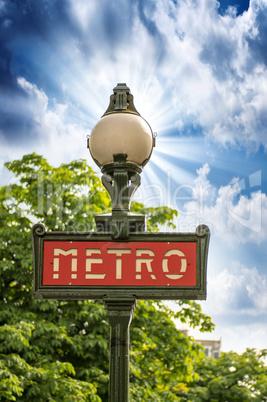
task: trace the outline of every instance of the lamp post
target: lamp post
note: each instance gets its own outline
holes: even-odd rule
[[[150,157],[156,141],[150,126],[138,113],[133,102],[133,96],[125,83],[119,83],[113,90],[108,108],[100,120],[93,129],[88,141],[88,147],[92,157],[103,173],[102,182],[112,199],[112,214],[99,215],[95,217],[97,231],[110,233],[114,241],[127,241],[130,232],[145,232],[145,216],[130,213],[131,198],[136,190],[140,185],[140,173]],[[132,317],[132,313],[136,305],[136,297],[126,297],[119,291],[115,297],[103,297],[104,305],[108,311],[110,326],[110,377],[109,394],[110,402],[127,402],[129,398],[129,329]]]

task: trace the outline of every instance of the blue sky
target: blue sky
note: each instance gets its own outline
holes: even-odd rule
[[[142,173],[142,185],[135,198],[149,205],[169,205],[178,209],[177,228],[183,231],[194,231],[199,222],[208,224],[212,233],[208,266],[208,297],[201,307],[212,316],[217,327],[211,338],[222,337],[222,350],[233,349],[240,352],[247,347],[266,348],[267,318],[267,198],[266,159],[267,137],[267,0],[236,1],[194,0],[107,0],[31,0],[23,1],[0,0],[0,184],[6,184],[13,179],[3,167],[3,163],[34,151],[42,154],[55,165],[83,157],[99,172],[90,157],[86,145],[86,137],[107,107],[112,90],[118,82],[126,82],[134,95],[136,107],[157,134],[157,144],[150,161]]]

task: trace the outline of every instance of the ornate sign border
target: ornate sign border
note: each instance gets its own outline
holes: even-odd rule
[[[85,299],[102,299],[105,297],[135,297],[138,299],[147,299],[154,300],[158,299],[173,300],[206,300],[206,281],[207,261],[210,232],[208,227],[204,225],[197,226],[195,233],[169,233],[155,232],[133,233],[129,236],[128,242],[167,242],[192,242],[196,243],[196,267],[197,281],[196,286],[159,286],[155,287],[149,286],[129,286],[125,287],[121,286],[73,286],[43,285],[42,281],[43,275],[43,264],[44,242],[49,241],[79,241],[83,242],[98,241],[109,241],[114,242],[109,233],[93,232],[46,232],[45,227],[41,224],[35,224],[32,229],[33,259],[34,281],[34,297],[38,299],[57,299],[66,300],[70,299],[74,300]]]

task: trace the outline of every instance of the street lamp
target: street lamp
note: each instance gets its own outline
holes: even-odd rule
[[[140,184],[140,174],[143,168],[150,158],[155,142],[155,138],[151,128],[147,121],[142,118],[136,109],[133,102],[133,96],[125,83],[119,83],[113,90],[113,95],[111,95],[109,107],[93,129],[88,141],[88,147],[92,157],[103,173],[102,182],[111,197],[112,203],[112,214],[99,215],[95,217],[98,232],[111,232],[113,239],[127,239],[130,232],[139,232],[145,230],[145,216],[130,213],[131,198]]]
[[[97,232],[110,233],[113,240],[127,241],[131,232],[145,232],[145,216],[130,213],[131,198],[141,182],[140,175],[143,168],[150,158],[155,142],[155,138],[149,124],[138,113],[133,102],[133,96],[125,83],[118,83],[113,90],[108,108],[98,123],[94,127],[88,140],[88,147],[92,157],[103,173],[102,182],[112,199],[112,214],[107,214],[95,216]],[[132,317],[132,313],[136,305],[136,298],[133,294],[130,298],[119,291],[115,297],[106,296],[102,299],[108,312],[110,325],[110,373],[109,396],[110,402],[127,402],[129,395],[129,329]]]

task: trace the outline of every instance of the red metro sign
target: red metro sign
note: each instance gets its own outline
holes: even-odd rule
[[[99,286],[97,285],[111,286],[195,286],[197,281],[196,270],[196,243],[158,242],[115,242],[95,241],[91,242],[47,241],[44,245],[43,272],[43,285]]]
[[[97,233],[80,233],[46,232],[42,225],[38,224],[33,227],[34,267],[35,277],[34,284],[36,298],[44,298],[78,299],[82,298],[95,299],[113,295],[132,295],[138,298],[149,299],[204,299],[206,295],[206,267],[209,232],[206,226],[199,227],[195,233],[186,234],[180,233],[142,233],[130,235],[129,241],[112,241],[107,234]]]

